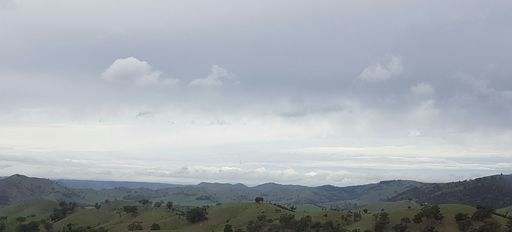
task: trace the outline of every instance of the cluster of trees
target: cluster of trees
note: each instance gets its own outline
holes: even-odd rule
[[[68,215],[72,213],[73,213],[77,206],[78,205],[74,202],[68,202],[70,203],[63,201],[59,202],[59,207],[52,210],[52,212],[50,216],[50,220],[54,222],[57,221],[58,221],[64,218]]]
[[[272,219],[263,214],[257,216],[256,220],[250,220],[245,229],[240,228],[234,229],[232,225],[226,224],[224,228],[224,232],[240,232],[245,231],[249,232],[272,231],[285,231],[304,232],[308,231],[329,232],[342,232],[346,231],[342,225],[334,222],[330,220],[323,223],[318,221],[313,221],[312,217],[308,215],[295,220],[295,216],[291,214],[281,214],[277,222],[277,223]]]
[[[466,213],[459,213],[455,215],[455,220],[460,231],[463,232],[496,232],[500,231],[501,227],[497,220],[492,217],[494,210],[488,208],[484,208],[480,207],[470,216]],[[503,231],[508,232],[512,232],[512,220],[509,219],[508,222]]]
[[[76,224],[68,223],[65,227],[60,230],[60,232],[108,232],[108,230],[106,228],[102,227],[97,228],[93,228],[89,226],[81,226]]]

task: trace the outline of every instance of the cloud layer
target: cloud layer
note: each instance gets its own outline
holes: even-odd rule
[[[502,172],[511,172],[512,138],[512,68],[509,64],[512,58],[510,1],[489,2],[469,0],[461,4],[457,1],[396,1],[384,3],[378,0],[346,1],[269,0],[249,1],[228,0],[220,2],[192,0],[182,2],[157,0],[152,2],[126,1],[121,5],[114,1],[58,1],[0,0],[0,40],[0,175],[22,172],[29,175],[87,177],[126,179],[148,179],[164,181],[235,181],[255,183],[267,181],[312,184],[353,184],[392,178],[444,181]]]

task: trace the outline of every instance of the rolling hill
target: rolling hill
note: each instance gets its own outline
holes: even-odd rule
[[[425,184],[415,187],[389,198],[390,201],[411,200],[418,202],[424,202],[437,204],[448,203],[466,204],[468,205],[489,207],[494,209],[501,208],[512,205],[512,175],[496,175],[469,180],[456,182]]]

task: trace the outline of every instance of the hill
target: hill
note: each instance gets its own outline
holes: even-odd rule
[[[15,175],[0,179],[0,206],[21,202],[25,202],[37,199],[60,200],[76,200],[80,199],[80,195],[73,191],[60,185],[55,182],[48,179],[27,177],[22,175]]]
[[[506,207],[512,205],[512,175],[496,175],[469,180],[456,182],[425,184],[415,187],[389,198],[390,201],[411,200],[418,202],[434,203],[435,204],[450,203],[465,204],[475,206],[483,206],[496,209]]]

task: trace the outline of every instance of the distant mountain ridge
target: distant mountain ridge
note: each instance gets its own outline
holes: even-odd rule
[[[162,183],[146,182],[124,181],[107,181],[85,180],[61,179],[57,179],[56,182],[61,185],[69,188],[78,189],[92,189],[97,190],[119,188],[145,188],[154,190],[167,188],[180,186],[181,185]]]
[[[327,185],[312,187],[296,185],[284,185],[273,183],[267,183],[251,187],[241,184],[211,183],[201,183],[197,185],[181,185],[135,182],[58,180],[54,181],[47,179],[27,177],[19,174],[0,179],[0,206],[9,204],[37,199],[60,200],[73,201],[84,204],[91,204],[109,199],[116,199],[130,201],[138,201],[142,199],[172,201],[194,205],[213,204],[217,203],[253,201],[255,197],[263,197],[267,201],[286,204],[309,204],[321,206],[341,206],[353,204],[362,205],[375,202],[413,200],[417,202],[442,203],[459,203],[471,205],[482,205],[496,208],[512,205],[512,175],[501,175],[485,177],[472,180],[447,183],[424,183],[406,180],[394,180],[362,185],[342,187]]]
[[[495,175],[469,180],[456,182],[424,184],[410,189],[388,199],[389,201],[412,200],[419,202],[436,203],[436,204],[445,203],[456,203],[477,206],[482,206],[494,208],[500,208],[512,205],[512,175]]]

